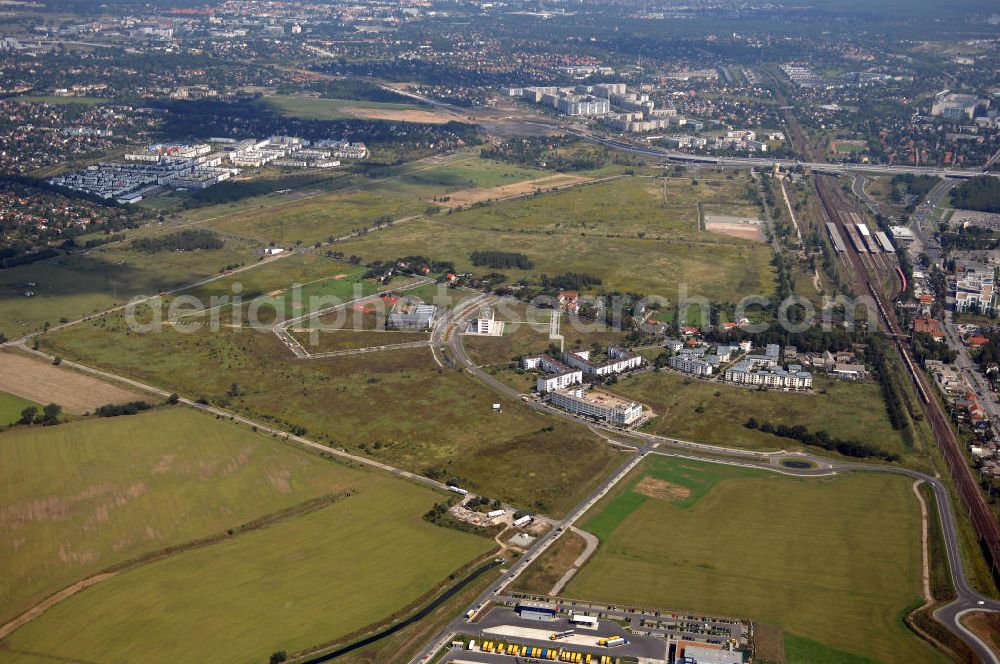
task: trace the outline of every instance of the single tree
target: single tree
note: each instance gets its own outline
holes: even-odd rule
[[[35,420],[38,411],[37,407],[33,406],[29,406],[21,411],[21,417],[18,423],[21,424],[28,425],[32,424]]]
[[[40,421],[41,424],[46,425],[51,425],[59,423],[59,417],[61,413],[61,406],[55,403],[51,403],[43,407],[42,415]]]

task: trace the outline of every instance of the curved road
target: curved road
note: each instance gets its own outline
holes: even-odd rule
[[[678,456],[706,462],[730,464],[806,477],[858,471],[891,473],[921,480],[929,485],[935,494],[938,516],[945,545],[950,576],[957,599],[933,612],[934,618],[955,634],[986,664],[1000,664],[1000,660],[984,642],[960,624],[960,617],[971,610],[1000,611],[1000,602],[979,593],[969,585],[962,558],[956,522],[949,493],[940,479],[918,471],[902,467],[838,461],[802,453],[794,454],[795,458],[811,462],[814,466],[803,470],[781,466],[779,459],[793,455],[784,451],[769,453],[699,444],[632,431],[625,431],[588,423],[593,431],[613,442],[623,444],[611,436],[616,436],[634,440],[636,453],[609,478],[604,481],[580,504],[574,508],[524,556],[511,565],[509,569],[475,600],[469,609],[476,609],[500,593],[558,538],[564,529],[573,527],[574,523],[649,454]],[[518,391],[490,376],[471,361],[466,353],[459,334],[453,334],[447,340],[452,355],[464,369],[496,391],[511,398],[522,398]],[[448,626],[411,661],[415,664],[424,661],[447,644],[453,635],[462,629],[464,618],[458,618]],[[529,406],[538,411],[575,421],[583,421],[569,413],[550,407],[539,401],[528,401]]]
[[[536,400],[528,400],[527,405],[537,411],[588,425],[595,433],[620,446],[630,447],[636,451],[611,477],[607,478],[561,520],[482,594],[470,608],[476,608],[499,593],[555,541],[564,529],[571,526],[649,454],[679,456],[707,462],[732,464],[798,476],[826,476],[840,472],[865,471],[893,473],[925,481],[934,491],[956,600],[934,611],[934,617],[965,642],[984,663],[1000,664],[1000,660],[987,645],[959,623],[961,616],[972,610],[1000,611],[1000,602],[982,595],[971,587],[966,577],[950,497],[944,485],[936,478],[908,468],[836,461],[803,453],[769,452],[736,449],[697,443],[608,427],[589,422]],[[458,330],[478,307],[491,301],[490,296],[480,296],[461,304],[450,314],[443,318],[432,334],[432,343],[448,346],[455,361],[466,371],[496,391],[513,399],[522,399],[522,394],[483,371],[468,358]],[[238,414],[182,398],[181,402],[189,406],[230,419],[318,451],[339,456],[437,489],[448,490],[445,485],[416,474],[282,431]],[[109,372],[64,360],[66,366],[107,379],[124,383],[162,397],[169,396],[165,390]],[[456,630],[461,629],[462,620],[457,619],[412,661],[422,661],[442,647]],[[30,348],[26,342],[34,335],[4,344],[50,360],[53,356]],[[780,459],[793,456],[813,463],[811,468],[797,469],[781,466]]]

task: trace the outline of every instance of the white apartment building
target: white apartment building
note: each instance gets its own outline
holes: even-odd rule
[[[583,383],[583,374],[581,370],[571,368],[548,355],[524,356],[521,360],[521,367],[529,370],[540,370],[546,372],[546,375],[538,377],[536,381],[536,391],[543,394]]]
[[[706,377],[711,375],[713,371],[712,365],[703,359],[692,353],[682,353],[669,358],[668,365],[673,369],[689,374]]]
[[[470,322],[468,329],[466,333],[469,334],[487,336],[502,336],[505,325],[504,321],[497,321],[494,316],[494,311],[492,307],[488,306],[482,306],[478,317]]]
[[[803,371],[800,365],[791,364],[787,370],[777,365],[765,366],[756,365],[752,360],[746,359],[727,369],[724,375],[726,381],[746,385],[793,389],[795,390],[812,388],[812,373]]]
[[[642,418],[642,405],[633,401],[629,401],[607,393],[580,387],[550,392],[550,403],[568,412],[580,415],[610,424],[614,426],[625,427],[632,425]]]
[[[981,270],[973,272],[969,271],[956,281],[955,292],[955,310],[960,313],[975,312],[990,316],[994,308],[995,295],[993,274],[992,269],[985,267]]]
[[[591,362],[591,351],[582,349],[566,352],[565,357],[566,363],[572,367],[582,370],[586,375],[605,376],[620,373],[642,366],[642,357],[618,346],[609,346],[607,350],[608,360],[599,363]]]

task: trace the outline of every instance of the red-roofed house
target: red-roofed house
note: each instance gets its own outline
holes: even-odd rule
[[[925,333],[930,335],[937,341],[945,341],[945,334],[938,320],[929,318],[919,318],[914,320],[913,325],[913,331],[916,333]]]
[[[977,336],[972,336],[967,339],[968,345],[973,348],[979,348],[989,343],[989,339],[983,336],[975,335]]]
[[[579,312],[579,293],[576,291],[562,291],[559,293],[558,300],[561,308],[568,313],[575,314]]]

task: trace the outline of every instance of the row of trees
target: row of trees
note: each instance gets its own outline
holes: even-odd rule
[[[595,276],[583,273],[568,272],[550,277],[544,274],[540,275],[540,284],[543,289],[548,290],[556,289],[563,290],[582,290],[592,286],[602,285],[602,280]]]
[[[800,425],[789,426],[782,424],[774,425],[769,422],[758,423],[757,419],[750,417],[744,425],[746,428],[772,434],[781,437],[795,440],[807,446],[820,448],[856,458],[877,458],[892,462],[900,460],[899,455],[882,450],[868,443],[852,440],[845,440],[832,437],[829,433],[823,430],[811,432],[804,426]]]
[[[524,270],[531,270],[534,264],[527,255],[516,252],[508,252],[492,250],[471,252],[471,263],[476,266],[483,266],[497,269],[508,268],[512,267]]]
[[[150,409],[153,405],[144,401],[139,400],[121,404],[109,404],[98,407],[94,412],[95,415],[101,417],[113,417],[127,415],[134,415],[142,411]]]
[[[880,383],[890,422],[894,429],[904,431],[905,437],[909,440],[912,434],[909,430],[910,423],[907,414],[907,399],[904,387],[900,384],[899,377],[891,364],[887,351],[887,341],[873,337],[865,350],[866,363],[871,366]]]
[[[131,243],[132,248],[145,253],[157,253],[163,251],[190,251],[202,249],[207,250],[216,250],[224,247],[224,241],[219,235],[212,231],[205,229],[187,229],[177,233],[139,238]]]

